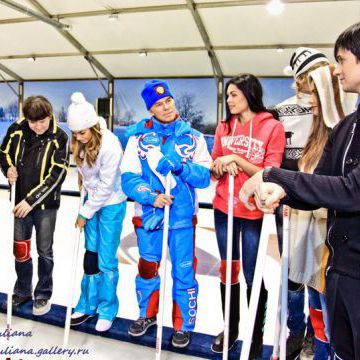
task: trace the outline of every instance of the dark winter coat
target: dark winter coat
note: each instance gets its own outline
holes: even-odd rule
[[[52,116],[49,128],[43,135],[38,135],[29,128],[28,121],[24,119],[15,122],[9,127],[0,149],[0,165],[5,177],[10,166],[14,165],[17,169],[18,177],[16,184],[16,204],[24,199],[34,208],[51,209],[57,209],[60,204],[60,195],[61,187],[66,175],[69,163],[69,153],[68,138],[65,132],[57,125],[56,121]]]

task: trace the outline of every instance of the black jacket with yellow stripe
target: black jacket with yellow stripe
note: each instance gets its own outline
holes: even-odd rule
[[[13,165],[17,167],[18,177],[16,184],[16,204],[24,199],[30,204],[32,208],[53,209],[57,209],[60,204],[60,197],[61,185],[65,179],[69,163],[69,151],[68,138],[65,132],[58,126],[54,117],[51,117],[49,129],[43,135],[38,135],[29,128],[28,121],[24,119],[18,121],[14,123],[9,127],[0,149],[0,163],[1,169],[6,177],[9,166]]]

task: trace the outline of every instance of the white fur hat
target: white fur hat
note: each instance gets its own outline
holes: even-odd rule
[[[99,118],[92,104],[86,101],[84,95],[80,92],[74,92],[71,97],[71,104],[68,109],[67,118],[67,123],[71,131],[79,131],[91,128],[99,122]]]
[[[351,93],[345,93],[342,89],[340,82],[336,75],[334,75],[335,65],[329,65],[327,66],[320,67],[309,73],[309,79],[315,83],[316,90],[318,94],[322,113],[325,125],[330,128],[332,128],[347,115],[355,110],[358,95]]]

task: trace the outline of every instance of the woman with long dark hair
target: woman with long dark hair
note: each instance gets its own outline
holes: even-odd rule
[[[220,272],[220,287],[223,309],[225,300],[226,263],[227,223],[227,200],[229,175],[233,175],[235,179],[234,201],[233,250],[231,278],[230,322],[229,327],[229,349],[232,347],[238,336],[240,287],[239,283],[240,261],[240,232],[241,236],[243,270],[247,286],[247,297],[249,302],[251,292],[259,243],[263,215],[261,211],[250,211],[242,204],[237,195],[243,183],[254,174],[266,166],[280,166],[285,145],[285,136],[282,124],[276,120],[276,113],[267,110],[262,101],[263,92],[260,82],[254,75],[244,74],[233,78],[226,84],[226,119],[220,122],[216,130],[214,147],[212,152],[213,162],[211,169],[214,177],[218,180],[215,197],[213,203],[216,235],[221,259]],[[261,356],[262,350],[263,327],[267,298],[267,291],[262,283],[254,331],[253,340],[250,352],[250,358],[255,359]],[[216,338],[211,348],[215,352],[222,352],[223,346],[223,331]]]

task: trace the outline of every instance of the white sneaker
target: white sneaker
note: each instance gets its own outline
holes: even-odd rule
[[[111,328],[113,321],[103,319],[99,319],[96,324],[95,330],[100,332],[104,332],[109,330]]]
[[[71,315],[71,320],[70,325],[73,326],[77,326],[83,323],[95,315],[90,315],[84,314],[80,312],[76,312]]]
[[[71,319],[76,319],[81,317],[85,315],[85,314],[79,312],[75,312],[71,314]]]

